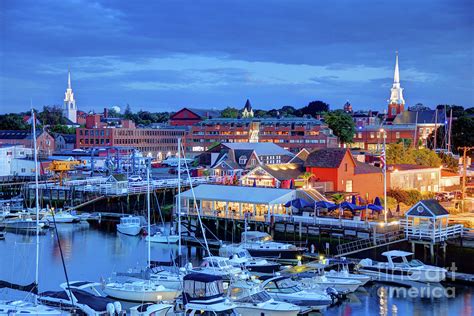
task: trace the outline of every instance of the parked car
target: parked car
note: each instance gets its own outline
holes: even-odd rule
[[[139,182],[143,181],[142,177],[138,175],[131,175],[133,176],[129,176],[128,181],[131,182]]]

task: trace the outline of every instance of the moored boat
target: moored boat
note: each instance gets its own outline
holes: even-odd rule
[[[141,218],[143,217],[137,216],[133,216],[129,215],[131,216],[125,216],[120,218],[120,222],[117,226],[117,230],[118,232],[126,235],[135,236],[137,235],[141,232],[144,225],[144,219]]]

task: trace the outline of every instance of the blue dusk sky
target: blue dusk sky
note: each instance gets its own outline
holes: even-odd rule
[[[78,108],[86,111],[130,104],[133,110],[174,111],[183,107],[222,108],[229,106],[242,107],[248,97],[255,108],[268,109],[285,105],[303,106],[312,100],[322,100],[329,103],[332,109],[340,108],[348,99],[356,109],[385,110],[393,78],[395,51],[399,51],[401,80],[407,106],[420,102],[429,106],[447,103],[473,107],[474,0],[324,1],[273,0],[223,1],[101,1],[71,0],[45,1],[1,0],[0,8],[0,113],[28,110],[31,98],[35,107],[63,103],[69,66],[72,74],[72,84]]]

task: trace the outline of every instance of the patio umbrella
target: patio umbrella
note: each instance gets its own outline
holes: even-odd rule
[[[256,187],[257,186],[256,179],[255,180],[254,178],[253,187]]]
[[[357,205],[356,196],[354,195],[352,195],[352,199],[351,203],[355,205]]]
[[[272,187],[276,187],[276,180],[274,177],[272,180]]]
[[[292,200],[287,202],[284,206],[287,207],[294,207],[298,209],[300,209],[306,207],[311,207],[312,205],[312,204],[303,199],[299,198]]]
[[[290,187],[288,188],[293,189],[294,189],[294,181],[292,178],[290,181]]]
[[[343,209],[348,209],[352,212],[357,211],[355,210],[360,210],[365,209],[365,206],[358,206],[354,204],[350,203],[346,201],[340,204],[340,207]]]
[[[318,201],[314,203],[314,206],[317,208],[325,208],[329,210],[332,210],[337,208],[339,206],[335,204],[327,201]]]
[[[366,201],[360,196],[358,196],[359,205],[365,205],[366,203]]]
[[[233,184],[236,184],[234,185],[238,184],[238,181],[237,174],[234,174],[233,179]]]
[[[381,202],[379,197],[376,197],[374,201],[374,204],[380,206],[382,206]]]
[[[399,214],[400,216],[400,204],[397,204],[396,212],[398,216]]]
[[[383,207],[379,205],[373,204],[368,204],[367,207],[367,209],[369,209],[373,211],[379,212],[383,211]]]

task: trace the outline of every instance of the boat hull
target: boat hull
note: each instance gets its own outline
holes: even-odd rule
[[[263,315],[268,316],[297,316],[300,311],[299,309],[295,310],[281,310],[265,308],[266,307],[252,306],[247,305],[245,306],[238,306],[237,305],[236,310],[240,315],[245,316]]]
[[[265,264],[261,265],[255,264],[256,265],[250,264],[246,264],[245,266],[248,271],[251,272],[261,273],[272,274],[279,271],[281,265],[277,263],[271,263],[269,264]]]
[[[117,230],[118,232],[126,235],[135,236],[139,235],[142,229],[140,226],[136,226],[124,225],[118,224],[117,226]]]
[[[147,236],[146,239],[148,241],[156,243],[165,243],[163,244],[172,243],[176,243],[179,241],[180,237],[176,235],[164,236],[166,235],[155,235],[151,236]]]
[[[358,271],[362,274],[370,276],[374,280],[385,282],[398,282],[402,283],[406,281],[410,282],[431,283],[438,283],[443,281],[446,277],[446,271],[442,270],[413,270],[409,271],[397,269],[380,269],[376,267],[360,267]]]
[[[291,249],[258,249],[246,248],[252,257],[273,258],[275,258],[287,260],[292,260],[296,261],[299,255],[300,257],[304,251],[305,250],[301,248]]]
[[[156,303],[162,301],[162,300],[167,301],[174,300],[178,295],[179,297],[180,292],[176,290],[165,290],[139,289],[131,287],[129,288],[126,287],[122,288],[112,287],[105,285],[104,293],[113,298],[121,300],[137,302],[152,302]]]

